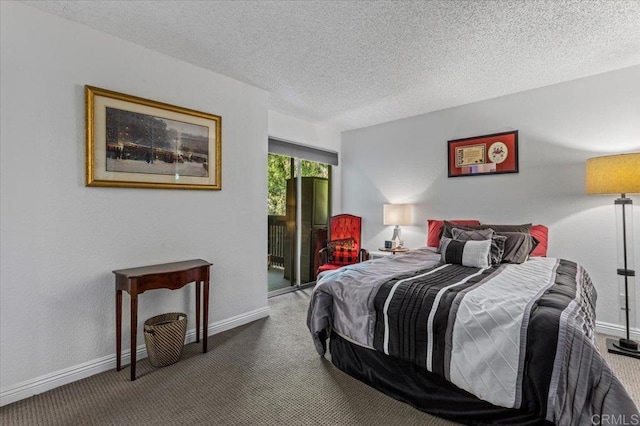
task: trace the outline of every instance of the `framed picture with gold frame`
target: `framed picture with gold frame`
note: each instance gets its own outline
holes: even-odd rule
[[[86,114],[86,186],[221,190],[221,116],[214,115],[91,86],[85,86]]]
[[[448,176],[453,177],[513,173],[518,173],[518,130],[448,141]]]

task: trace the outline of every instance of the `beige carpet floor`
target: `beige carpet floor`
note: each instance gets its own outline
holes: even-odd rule
[[[138,363],[139,378],[134,382],[129,381],[129,369],[109,371],[0,408],[0,424],[5,425],[399,425],[446,425],[451,423],[426,414],[384,395],[339,371],[327,360],[317,355],[305,324],[310,289],[278,296],[269,300],[271,317],[210,337],[208,354],[202,354],[200,344],[187,345],[180,362],[157,370],[143,360]],[[603,351],[607,360],[627,387],[636,402],[640,401],[640,360],[610,355]],[[599,342],[602,348],[604,341],[600,335]]]

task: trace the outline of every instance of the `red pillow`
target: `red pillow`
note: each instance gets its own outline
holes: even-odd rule
[[[537,239],[539,243],[535,249],[530,253],[530,256],[535,257],[546,257],[547,253],[548,241],[548,228],[543,225],[533,225],[531,228],[530,233],[533,237]]]
[[[429,219],[428,222],[428,232],[426,245],[429,247],[438,247],[440,242],[440,233],[441,229],[444,225],[444,220],[433,220]],[[460,225],[480,225],[480,222],[477,220],[449,220],[449,222]]]

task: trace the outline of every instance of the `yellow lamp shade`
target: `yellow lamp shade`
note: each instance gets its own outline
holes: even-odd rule
[[[617,194],[640,193],[640,153],[630,153],[592,158],[587,160],[586,171],[586,194]]]

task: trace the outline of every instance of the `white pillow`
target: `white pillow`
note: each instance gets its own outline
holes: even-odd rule
[[[477,241],[470,240],[466,241],[460,241],[445,237],[441,237],[439,249],[441,253],[441,261],[445,263],[458,264],[469,267],[482,268],[488,268],[490,265],[490,260],[491,240]]]

